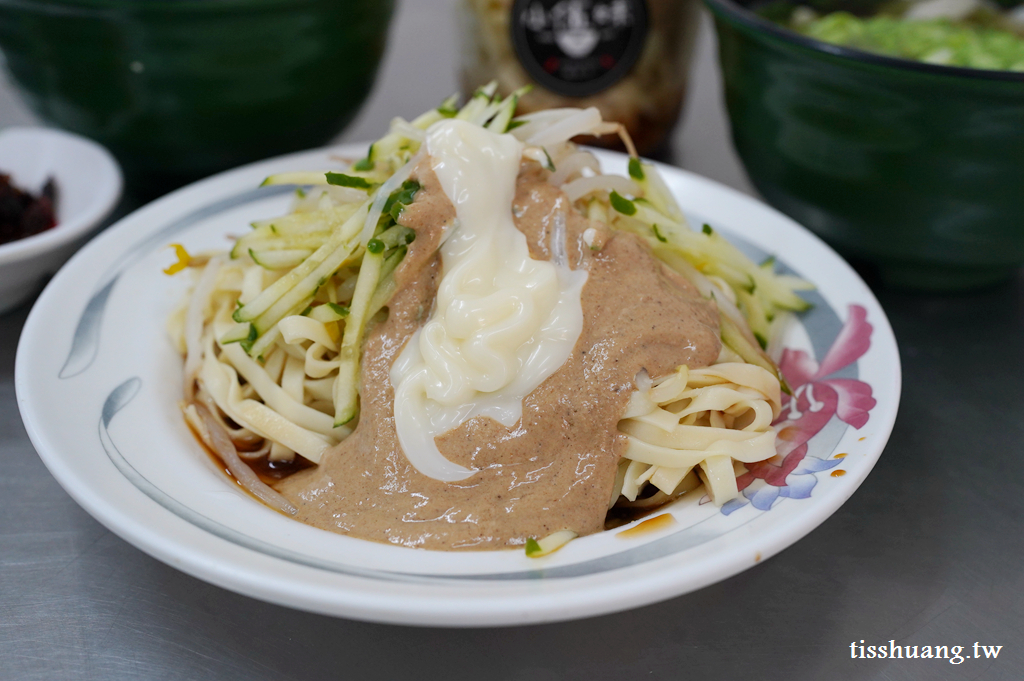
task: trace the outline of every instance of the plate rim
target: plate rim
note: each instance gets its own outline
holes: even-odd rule
[[[48,438],[30,403],[33,389],[29,382],[28,344],[42,326],[44,317],[73,264],[100,254],[117,238],[117,232],[144,211],[156,212],[186,201],[232,178],[255,172],[256,168],[323,154],[360,154],[366,143],[355,143],[303,151],[249,164],[214,176],[182,188],[138,209],[99,235],[83,249],[52,280],[33,307],[19,340],[15,370],[15,384],[19,408],[29,437],[44,464],[73,499],[105,527],[158,560],[198,578],[238,593],[278,604],[324,614],[370,621],[433,626],[477,626],[514,625],[568,620],[631,609],[687,593],[736,574],[794,544],[834,514],[866,479],[887,443],[897,416],[901,387],[901,363],[891,326],[875,296],[857,274],[816,235],[770,206],[735,189],[683,169],[658,164],[664,170],[697,187],[711,187],[748,209],[770,212],[817,247],[826,249],[861,287],[859,294],[873,309],[872,324],[885,340],[894,369],[889,386],[893,399],[891,411],[871,413],[875,420],[871,439],[878,444],[818,505],[816,513],[803,513],[758,540],[756,553],[753,546],[726,546],[704,562],[722,569],[705,570],[702,578],[678,580],[663,571],[644,580],[634,580],[597,599],[587,588],[559,597],[557,607],[525,608],[522,595],[491,596],[453,605],[451,595],[425,597],[404,595],[390,601],[372,593],[349,593],[347,598],[328,599],[292,584],[267,582],[256,572],[235,572],[221,558],[211,557],[188,542],[155,534],[112,499],[104,498],[77,479]],[[601,151],[602,161],[622,155]],[[671,562],[678,552],[655,560]]]

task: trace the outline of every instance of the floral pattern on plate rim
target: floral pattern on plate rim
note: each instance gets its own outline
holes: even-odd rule
[[[802,499],[810,497],[817,482],[816,473],[832,469],[841,462],[842,458],[823,459],[808,454],[808,444],[834,417],[856,429],[862,428],[870,419],[870,411],[876,404],[870,384],[857,379],[836,377],[836,373],[853,364],[870,349],[873,327],[867,321],[867,310],[862,305],[849,305],[848,318],[820,364],[804,350],[786,348],[778,365],[793,394],[784,395],[780,414],[773,424],[778,432],[777,455],[770,459],[747,466],[748,471],[736,479],[741,495],[723,505],[721,512],[728,515],[748,504],[759,510],[769,511],[780,498]],[[706,503],[710,500],[706,495],[700,502]]]

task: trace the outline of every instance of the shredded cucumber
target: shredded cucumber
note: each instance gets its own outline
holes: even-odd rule
[[[254,342],[256,339],[255,330],[250,323],[235,323],[230,329],[221,336],[218,340],[222,345],[237,342],[247,341]]]
[[[377,287],[384,258],[382,253],[373,253],[366,249],[364,253],[340,348],[340,362],[338,379],[335,383],[334,397],[335,415],[335,427],[344,425],[353,419],[358,411],[358,397],[361,345],[372,297]]]
[[[462,107],[455,117],[461,120],[474,121],[484,113],[491,104],[491,101],[497,89],[497,82],[492,82],[476,91],[468,103]]]
[[[644,192],[644,198],[659,212],[667,216],[676,223],[685,223],[685,218],[674,197],[654,165],[649,163],[637,160],[637,164],[642,177],[636,177],[630,172],[631,177],[640,185]]]
[[[564,546],[572,540],[580,535],[572,530],[562,530],[553,533],[539,540],[532,538],[527,539],[525,548],[526,556],[530,558],[539,558],[550,554]]]
[[[285,185],[302,185],[306,186],[327,185],[326,172],[291,172],[287,173],[281,173],[269,176],[264,180],[260,186]]]
[[[256,299],[236,311],[233,316],[236,322],[253,321],[265,315],[270,308],[287,295],[291,301],[312,295],[321,279],[332,274],[351,256],[358,245],[357,237],[368,207],[367,202],[339,228],[331,236],[328,240],[300,265],[259,294]],[[264,318],[263,329],[258,329],[261,333],[273,323]],[[283,317],[283,313],[273,321]],[[284,307],[292,307],[286,303]]]
[[[415,232],[410,228],[399,225],[396,225],[382,232],[376,239],[382,242],[385,248],[389,249],[410,244],[415,238]]]
[[[340,321],[348,317],[349,313],[349,308],[332,303],[327,303],[312,308],[308,316],[323,323],[328,323]]]
[[[732,350],[748,363],[759,366],[772,373],[780,382],[782,390],[789,395],[790,389],[775,363],[769,359],[762,349],[751,344],[732,320],[720,312],[720,330],[722,343]]]
[[[335,172],[325,172],[326,181],[329,185],[359,189],[372,189],[374,184],[363,177]]]
[[[504,101],[499,103],[493,118],[486,125],[487,129],[500,133],[504,133],[508,131],[514,115],[517,108],[519,99],[531,90],[532,86],[528,85],[518,89],[512,93]]]
[[[283,269],[289,269],[297,266],[314,252],[310,249],[282,249],[278,250],[274,249],[256,251],[250,248],[249,254],[253,261],[260,266],[270,270]]]

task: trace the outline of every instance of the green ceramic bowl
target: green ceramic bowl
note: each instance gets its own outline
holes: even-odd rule
[[[865,53],[812,40],[770,23],[732,0],[705,0],[715,17],[733,141],[753,183],[769,202],[822,236],[845,255],[876,263],[884,280],[895,285],[934,289],[955,289],[987,284],[1010,276],[1024,261],[1024,74],[931,65]]]
[[[384,48],[394,0],[0,0],[0,44],[9,72],[30,107],[47,122],[94,139],[111,150],[122,165],[129,190],[142,195],[160,193],[213,172],[280,153],[323,145],[351,120],[369,92]]]

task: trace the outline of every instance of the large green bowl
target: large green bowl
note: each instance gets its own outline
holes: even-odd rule
[[[279,153],[323,145],[351,120],[369,92],[384,48],[394,0],[0,0],[0,42],[9,72],[28,104],[44,121],[89,137],[108,147],[122,164],[129,189],[142,195],[162,192],[217,171]]]
[[[843,254],[877,263],[884,281],[914,288],[955,289],[985,284],[1008,277],[1024,260],[1024,74],[930,65],[871,54],[818,42],[769,23],[732,0],[705,0],[715,17],[733,141],[754,185],[770,203],[821,235]]]

